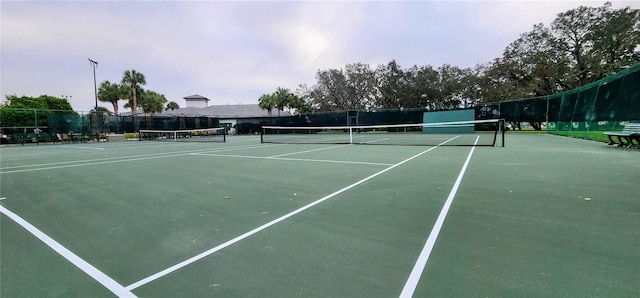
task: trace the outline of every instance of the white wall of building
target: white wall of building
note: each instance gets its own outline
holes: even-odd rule
[[[185,100],[186,102],[186,107],[193,107],[200,108],[207,107],[208,105],[206,100]]]

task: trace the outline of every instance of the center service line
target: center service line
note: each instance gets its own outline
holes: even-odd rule
[[[179,263],[130,285],[124,288],[130,291],[133,290],[157,279],[173,272],[227,247],[270,227],[299,213],[323,202],[356,186],[361,184],[394,168],[399,166],[437,148],[437,145],[421,152],[402,161],[365,178],[335,192],[282,216],[234,238],[217,246]],[[439,146],[444,144],[456,138],[456,136],[438,145]]]
[[[420,254],[414,267],[400,295],[401,298],[412,297],[431,253],[448,212],[451,205],[460,185],[472,156],[479,138],[478,136],[465,162],[441,211],[421,253]]]

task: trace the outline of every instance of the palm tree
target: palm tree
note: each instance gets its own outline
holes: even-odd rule
[[[165,96],[154,91],[150,90],[146,90],[142,93],[142,97],[140,101],[140,105],[145,113],[152,114],[163,111],[164,105],[167,101]]]
[[[168,102],[166,106],[166,110],[173,110],[178,109],[180,108],[178,104],[176,102],[172,101]]]
[[[274,95],[275,94],[263,94],[259,99],[259,107],[262,109],[267,110],[268,114],[268,116],[272,116],[272,109],[275,107],[276,103],[276,99]]]
[[[126,70],[123,75],[122,84],[127,84],[125,85],[131,86],[132,94],[132,101],[131,105],[132,111],[132,116],[135,116],[137,109],[137,90],[139,85],[146,85],[145,75],[132,69],[133,70]]]
[[[280,111],[284,111],[284,107],[289,106],[290,102],[292,101],[292,97],[294,96],[289,89],[278,87],[276,91],[273,95],[275,103],[274,107],[277,108],[278,112],[278,116],[280,116]]]
[[[105,79],[101,84],[98,91],[98,99],[102,102],[110,102],[113,106],[114,113],[117,117],[118,113],[118,101],[127,97],[127,87],[121,84],[115,84]]]

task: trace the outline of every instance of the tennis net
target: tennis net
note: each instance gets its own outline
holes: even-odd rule
[[[498,119],[487,120],[465,121],[434,123],[385,125],[351,126],[307,127],[262,126],[261,143],[318,144],[359,144],[382,145],[413,145],[436,146],[504,146],[504,120]]]
[[[149,141],[147,140],[160,141],[185,142],[226,142],[226,130],[223,128],[209,128],[205,129],[181,130],[139,130],[138,136],[140,141]]]

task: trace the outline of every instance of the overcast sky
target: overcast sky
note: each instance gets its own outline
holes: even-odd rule
[[[583,5],[598,7],[603,5],[604,1],[368,1],[320,2],[298,1],[198,1],[143,1],[124,2],[118,1],[89,2],[79,1],[0,2],[1,24],[1,101],[8,95],[38,96],[43,94],[68,97],[75,111],[88,111],[94,107],[93,71],[87,57],[99,62],[96,72],[98,86],[104,79],[119,83],[125,70],[134,69],[146,75],[147,88],[165,95],[168,100],[185,107],[184,97],[197,93],[211,99],[210,104],[254,104],[262,94],[274,92],[278,86],[295,90],[300,84],[315,85],[315,73],[320,69],[341,68],[350,63],[366,63],[373,68],[394,59],[403,67],[450,64],[462,67],[470,67],[500,57],[505,47],[539,22],[548,26],[558,13]],[[629,6],[640,9],[640,1],[613,1],[614,8]],[[110,104],[98,103],[111,109]]]

